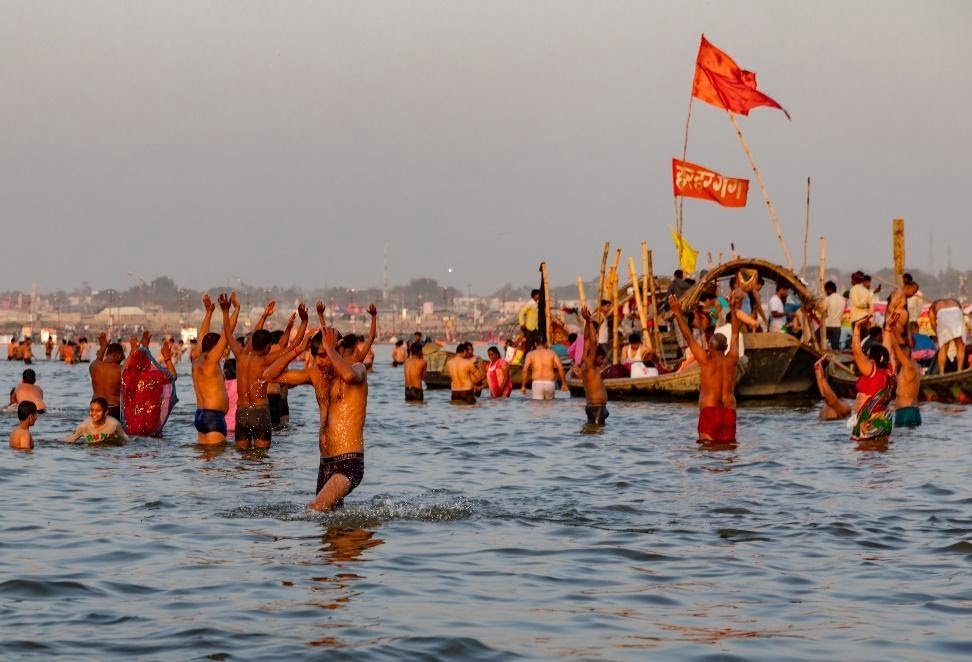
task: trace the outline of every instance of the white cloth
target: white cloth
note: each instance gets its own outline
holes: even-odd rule
[[[941,347],[955,339],[964,339],[965,330],[964,325],[964,316],[961,308],[957,307],[941,309],[936,312],[937,326],[936,330],[938,345]]]
[[[909,315],[909,321],[918,321],[923,307],[924,299],[923,294],[920,290],[913,296],[908,298],[906,304]]]
[[[769,332],[780,332],[786,321],[784,302],[782,300],[776,293],[771,298],[769,304]],[[777,312],[785,314],[781,317],[774,317],[773,314]]]
[[[544,380],[532,380],[532,400],[553,400],[556,389],[556,384],[554,381]]]
[[[852,324],[858,320],[872,313],[873,309],[873,293],[861,284],[856,284],[851,287],[849,294],[850,314],[850,320]]]
[[[728,354],[731,344],[731,323],[728,323],[716,328],[714,333],[721,333],[727,340],[727,347],[724,354]],[[740,357],[744,355],[745,351],[743,336],[740,331],[738,341],[738,353]]]
[[[835,292],[827,296],[825,300],[825,327],[841,327],[843,315],[846,305],[846,301],[843,296]]]

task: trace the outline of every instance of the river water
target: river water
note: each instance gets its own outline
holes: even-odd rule
[[[59,442],[85,414],[89,390],[86,365],[36,364],[51,410],[34,429],[34,452],[6,451],[0,470],[0,655],[8,659],[201,659],[363,658],[698,659],[968,658],[972,653],[972,474],[968,459],[972,411],[962,407],[922,405],[923,428],[895,434],[887,448],[858,449],[842,423],[817,423],[815,402],[748,406],[739,411],[739,447],[725,451],[701,450],[693,440],[697,410],[692,404],[614,403],[602,434],[583,434],[583,401],[559,396],[554,403],[484,400],[474,407],[453,407],[446,392],[429,392],[424,406],[403,403],[401,370],[391,368],[383,346],[371,380],[364,480],[340,513],[308,513],[318,467],[316,406],[308,389],[291,392],[292,422],[266,453],[203,449],[194,444],[192,388],[186,373],[177,382],[180,399],[163,439],[140,439],[119,447],[70,446]],[[22,364],[1,363],[0,385],[17,384]],[[3,433],[16,422],[8,413]]]

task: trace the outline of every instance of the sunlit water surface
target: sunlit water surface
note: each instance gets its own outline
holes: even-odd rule
[[[739,414],[739,444],[735,450],[702,450],[693,441],[697,410],[692,404],[612,403],[607,428],[599,435],[582,434],[583,401],[560,396],[554,403],[482,400],[476,407],[453,407],[446,392],[429,392],[424,406],[403,403],[402,376],[383,347],[370,382],[365,479],[340,513],[308,513],[318,466],[316,404],[305,388],[291,392],[292,421],[266,454],[195,446],[193,389],[185,373],[178,382],[179,403],[162,439],[139,439],[119,448],[66,445],[58,441],[84,416],[89,392],[87,366],[36,365],[52,409],[36,426],[34,452],[5,451],[0,476],[0,649],[6,658],[36,658],[264,659],[308,656],[483,659],[572,657],[611,659],[738,657],[750,659],[967,658],[972,654],[972,473],[968,459],[972,412],[960,407],[922,405],[923,428],[896,434],[887,449],[859,449],[841,423],[818,424],[815,403],[745,407]],[[3,362],[0,379],[7,389],[18,382],[23,365]]]

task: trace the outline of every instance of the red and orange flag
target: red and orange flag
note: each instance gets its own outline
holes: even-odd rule
[[[730,207],[746,207],[749,181],[745,179],[728,178],[701,166],[673,158],[672,163],[673,188],[675,196],[691,197],[713,201],[723,206]]]
[[[747,115],[752,108],[766,106],[780,109],[790,119],[788,112],[774,100],[757,89],[756,73],[741,69],[730,56],[707,41],[703,34],[698,53],[692,91],[692,96],[702,101],[738,114]]]

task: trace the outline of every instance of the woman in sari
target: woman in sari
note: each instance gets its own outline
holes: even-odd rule
[[[892,429],[892,407],[895,397],[896,382],[893,370],[890,366],[890,355],[886,347],[877,343],[871,343],[865,353],[862,349],[860,328],[869,323],[870,315],[855,322],[852,338],[852,350],[855,363],[861,375],[856,382],[857,394],[855,402],[855,414],[851,420],[853,424],[851,439],[857,441],[878,441],[887,439]]]

